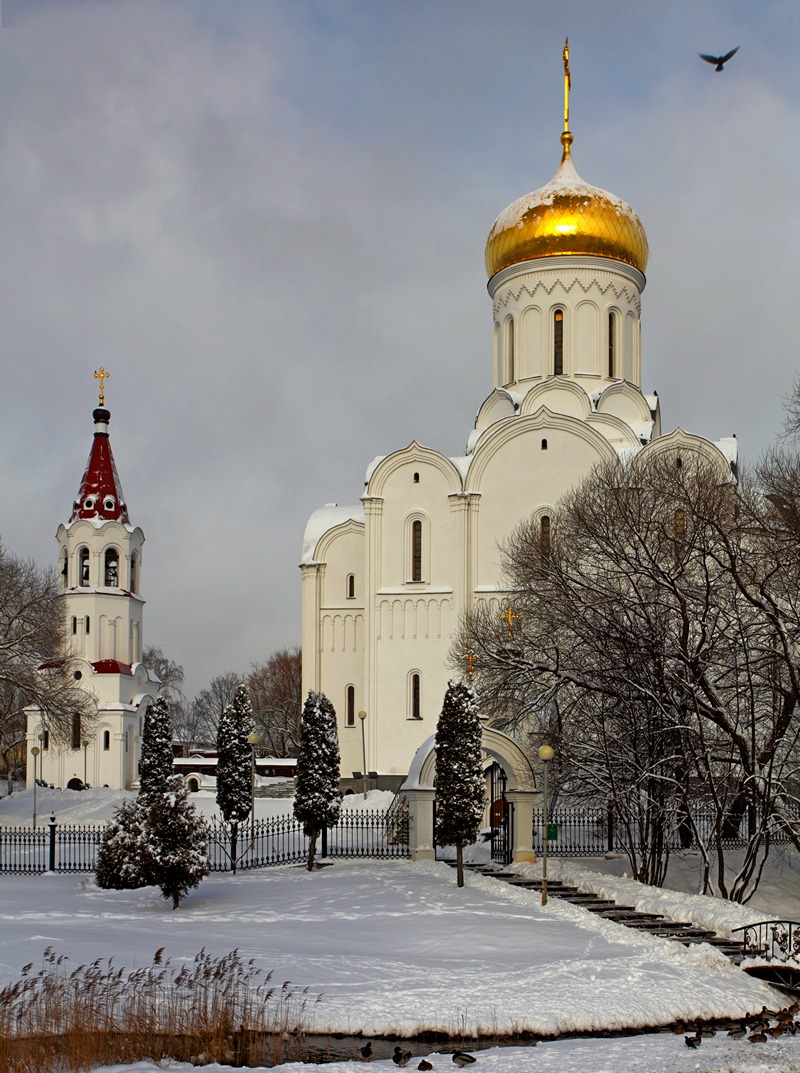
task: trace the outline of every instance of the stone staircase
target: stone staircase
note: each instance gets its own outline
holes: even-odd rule
[[[718,949],[736,964],[740,963],[743,957],[742,943],[695,926],[691,923],[671,920],[658,914],[641,912],[632,907],[602,898],[597,895],[557,881],[548,880],[547,887],[548,899],[555,898],[583,908],[597,915],[636,930],[686,945],[706,943]],[[512,872],[497,871],[487,867],[478,867],[471,869],[485,876],[506,882],[511,886],[528,889],[534,892],[542,892],[542,880],[522,877]]]
[[[258,785],[254,791],[254,796],[258,798],[292,798],[295,794],[295,779],[290,779],[279,783],[269,784],[264,786]]]

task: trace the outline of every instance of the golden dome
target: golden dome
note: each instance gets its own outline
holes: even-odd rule
[[[485,256],[487,274],[490,278],[505,267],[538,258],[568,255],[589,255],[622,261],[644,273],[648,258],[648,243],[644,229],[637,215],[626,203],[612,194],[584,182],[575,169],[570,155],[571,133],[567,130],[560,136],[564,149],[560,167],[551,182],[514,202],[497,217],[487,240]]]

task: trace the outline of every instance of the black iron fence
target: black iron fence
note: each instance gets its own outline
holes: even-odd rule
[[[97,852],[105,827],[101,826],[61,825],[52,819],[35,830],[28,828],[0,828],[0,874],[73,873],[94,871]],[[400,806],[387,810],[349,810],[342,812],[339,823],[323,833],[317,844],[317,855],[341,858],[408,858],[409,850],[407,813]],[[235,852],[237,870],[243,870],[302,862],[308,857],[309,840],[292,814],[258,820],[253,824],[240,827]],[[229,826],[219,823],[209,823],[207,849],[212,872],[232,871],[232,850]]]
[[[635,826],[623,830],[612,808],[569,806],[550,809],[546,820],[543,809],[535,809],[533,820],[533,848],[541,853],[546,822],[549,829],[549,854],[562,857],[601,856],[606,853],[625,852],[625,837],[637,837]],[[672,851],[691,849],[696,845],[692,826],[704,842],[713,843],[718,816],[715,811],[700,809],[692,813],[692,825],[677,821],[665,834],[666,843]],[[728,817],[724,826],[723,844],[727,849],[747,846],[752,818],[745,815],[738,821]],[[770,841],[774,845],[789,844],[790,838],[785,826],[776,820],[769,824]]]

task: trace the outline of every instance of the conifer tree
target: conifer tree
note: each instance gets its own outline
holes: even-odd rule
[[[102,889],[136,889],[146,886],[150,882],[146,868],[146,811],[140,799],[124,801],[115,811],[114,817],[106,824],[97,853],[95,872],[96,882]]]
[[[294,814],[309,838],[308,871],[313,870],[317,838],[321,830],[334,825],[338,821],[341,807],[341,798],[339,792],[339,766],[340,758],[335,710],[326,695],[311,691],[305,701],[302,718],[300,749],[298,759]]]
[[[153,705],[148,706],[145,716],[142,734],[142,748],[139,768],[140,798],[144,800],[154,794],[163,792],[174,773],[172,745],[172,729],[169,706],[166,699],[162,694]]]
[[[154,882],[148,869],[148,813],[152,801],[164,793],[173,775],[172,735],[169,705],[162,695],[146,709],[142,734],[142,751],[139,769],[140,792],[135,800],[125,802],[115,810],[114,817],[106,826],[98,852],[96,868],[96,880],[99,886],[106,889],[136,889]]]
[[[149,882],[159,887],[165,899],[172,899],[173,909],[177,909],[185,894],[198,885],[210,870],[206,847],[206,828],[189,799],[188,792],[179,776],[172,776],[163,791],[150,800],[147,815],[146,869]]]
[[[485,802],[485,789],[482,771],[481,748],[481,728],[476,695],[471,685],[449,681],[436,731],[436,815],[435,834],[437,845],[455,845],[457,853],[457,881],[459,888],[464,885],[463,862],[463,847],[472,843],[477,838]]]
[[[225,708],[220,719],[218,732],[217,803],[225,820],[230,826],[230,853],[232,872],[236,873],[239,826],[250,814],[252,806],[252,747],[247,739],[254,729],[253,715],[247,690],[245,684],[240,684],[232,702]]]

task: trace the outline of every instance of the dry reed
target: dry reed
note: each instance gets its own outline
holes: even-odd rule
[[[192,962],[175,966],[158,950],[149,966],[129,971],[114,966],[112,957],[69,970],[67,958],[47,948],[40,971],[33,973],[33,963],[25,966],[20,979],[0,990],[0,1069],[15,1073],[80,1073],[100,1065],[172,1059],[201,1065],[216,1062],[237,1066],[264,1064],[290,1056],[300,1046],[311,1008],[318,999],[287,981],[279,986],[250,960],[245,962],[237,950],[216,958],[203,949]]]

